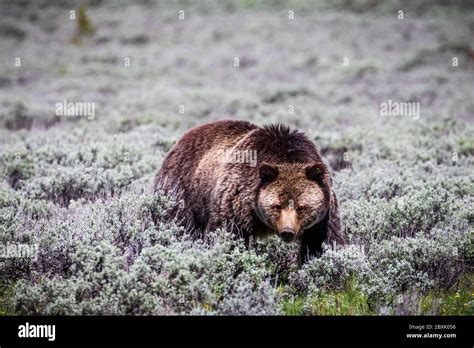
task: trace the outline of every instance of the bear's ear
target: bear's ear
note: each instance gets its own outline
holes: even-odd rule
[[[264,162],[260,165],[259,170],[259,175],[263,183],[271,182],[272,181],[276,179],[278,175],[278,168],[274,165]]]
[[[314,181],[319,181],[323,179],[324,173],[325,172],[324,167],[322,164],[315,163],[310,165],[306,167],[305,171],[308,179]]]

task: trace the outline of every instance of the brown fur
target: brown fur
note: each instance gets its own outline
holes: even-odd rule
[[[155,180],[155,189],[177,194],[183,205],[176,213],[184,225],[206,235],[207,231],[214,230],[220,227],[234,228],[248,241],[249,237],[273,233],[281,234],[283,230],[295,232],[292,240],[299,240],[301,245],[300,262],[304,262],[308,257],[320,254],[322,241],[344,244],[345,240],[341,232],[337,200],[333,191],[329,173],[313,143],[302,132],[292,131],[281,125],[259,127],[248,122],[226,120],[195,127],[186,133],[168,154]],[[222,150],[233,151],[256,150],[258,163],[254,168],[248,163],[231,163],[222,161]]]

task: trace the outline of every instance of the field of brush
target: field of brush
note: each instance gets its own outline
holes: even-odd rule
[[[0,314],[111,314],[128,315],[167,314],[334,315],[474,314],[474,286],[472,240],[474,216],[474,7],[465,0],[449,6],[437,1],[226,1],[155,1],[151,2],[91,1],[80,9],[68,1],[0,4],[0,262]],[[188,128],[217,119],[244,119],[261,125],[280,122],[303,131],[314,141],[333,172],[333,180],[340,203],[342,223],[350,243],[344,249],[329,251],[298,269],[295,245],[287,245],[276,238],[253,242],[249,249],[225,231],[216,231],[207,241],[194,240],[173,222],[152,223],[152,216],[162,216],[172,202],[168,197],[150,194],[154,176],[167,152]],[[94,113],[81,116],[61,116],[56,113],[57,103],[94,103]],[[419,104],[419,112],[398,116],[383,115],[381,104],[390,102]],[[23,246],[34,248],[34,257],[12,257],[12,248]]]

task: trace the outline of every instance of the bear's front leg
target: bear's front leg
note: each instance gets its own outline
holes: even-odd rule
[[[312,234],[310,230],[307,230],[303,235],[301,239],[300,245],[299,258],[299,265],[301,266],[312,258],[315,257],[319,257],[322,253],[322,244],[324,239],[319,236]]]
[[[309,260],[314,257],[319,257],[322,253],[322,244],[327,237],[327,222],[323,221],[309,229],[304,231],[300,241],[299,262],[300,267]]]

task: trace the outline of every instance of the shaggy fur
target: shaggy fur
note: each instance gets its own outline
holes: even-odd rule
[[[305,262],[308,257],[320,254],[323,241],[341,244],[345,242],[341,231],[337,200],[332,188],[331,181],[327,168],[322,161],[315,146],[304,134],[281,125],[259,127],[248,122],[224,120],[211,123],[193,128],[184,135],[169,153],[156,177],[155,191],[161,190],[178,195],[182,206],[174,212],[183,225],[205,235],[209,231],[222,227],[231,228],[242,235],[248,243],[249,236],[258,236],[276,232],[280,233],[282,223],[289,225],[297,232],[295,239],[299,240],[301,245],[300,262]],[[256,150],[258,163],[255,167],[247,163],[231,163],[223,161],[222,151],[243,151]]]

